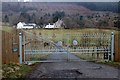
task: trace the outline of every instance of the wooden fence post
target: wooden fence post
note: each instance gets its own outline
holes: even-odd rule
[[[120,35],[119,37],[120,33],[118,31],[115,35],[115,53],[114,60],[115,62],[119,62],[120,60],[120,45],[119,43],[120,39]]]

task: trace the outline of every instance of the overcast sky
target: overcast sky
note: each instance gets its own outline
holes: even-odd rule
[[[119,2],[120,0],[0,0],[0,1],[5,2],[13,2],[21,1],[24,2],[22,1],[27,2],[29,1],[30,3],[31,1],[36,2]]]
[[[33,1],[37,2],[35,1],[42,2],[119,2],[119,0],[31,0]],[[26,1],[32,1],[30,0],[23,0]]]

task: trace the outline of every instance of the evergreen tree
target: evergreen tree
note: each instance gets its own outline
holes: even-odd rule
[[[63,10],[62,12],[56,11],[57,12],[53,13],[52,17],[53,15],[53,23],[57,21],[59,19],[63,18],[65,16],[65,12]]]
[[[27,13],[23,12],[20,14],[19,21],[22,22],[28,22],[26,23],[30,22],[30,15]]]
[[[9,22],[9,18],[8,15],[5,15],[4,20],[4,22]]]

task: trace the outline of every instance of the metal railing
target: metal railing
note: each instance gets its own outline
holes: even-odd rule
[[[66,35],[58,35],[58,37],[61,36],[65,36],[61,40],[63,43],[63,45],[62,46],[58,46],[56,42],[60,40],[54,41],[56,40],[53,41],[49,39],[49,36],[48,38],[43,36],[43,37],[36,35],[33,34],[29,32],[25,31],[23,31],[24,35],[23,33],[23,39],[22,39],[21,34],[19,38],[20,42],[19,44],[22,44],[24,45],[24,62],[27,61],[28,58],[26,58],[29,54],[29,59],[31,54],[32,56],[37,54],[39,55],[41,54],[43,56],[42,54],[49,54],[47,55],[54,54],[61,54],[66,52],[70,52],[69,53],[77,55],[79,57],[85,56],[94,58],[93,56],[97,56],[98,60],[100,55],[100,57],[103,57],[100,59],[106,60],[104,59],[108,60],[112,60],[113,62],[114,52],[114,35],[113,31],[112,34],[108,33],[104,34],[106,33],[85,33],[75,34],[71,34],[67,33]],[[75,40],[79,42],[78,43],[77,45],[73,45],[72,42],[73,39],[77,39]],[[20,63],[22,63],[21,60],[22,56],[21,58],[22,53],[21,51],[22,49],[21,45],[20,46]],[[61,48],[56,48],[59,47]],[[21,42],[21,38],[22,40]]]

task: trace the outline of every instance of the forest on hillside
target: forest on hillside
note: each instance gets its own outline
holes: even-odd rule
[[[112,27],[116,27],[118,28],[120,24],[119,16],[118,15],[120,11],[119,9],[120,3],[114,2],[104,2],[99,3],[93,2],[85,2],[67,3],[34,3],[36,2],[29,3],[25,2],[27,3],[20,2],[22,3],[12,2],[3,2],[2,5],[2,22],[4,23],[8,23],[11,25],[15,25],[19,22],[21,21],[22,22],[31,23],[35,23],[41,27],[43,27],[43,25],[45,25],[49,23],[54,23],[59,19],[63,20],[66,26],[64,27],[69,28],[76,28],[93,27],[108,27],[106,28]]]
[[[96,11],[110,11],[118,13],[120,12],[119,7],[120,9],[119,5],[120,7],[120,2],[76,2],[74,3],[81,6],[81,5],[91,10]],[[20,12],[22,9],[22,11],[29,10],[35,10],[37,9],[32,7],[30,8],[22,8],[17,6],[20,6],[21,3],[14,3],[17,5],[10,5],[9,3],[5,2],[3,2],[2,6],[2,10],[5,11],[11,10],[16,12]],[[73,2],[72,1],[72,3],[73,3]]]
[[[81,5],[90,9],[90,10],[97,11],[109,11],[117,13],[119,13],[120,11],[118,8],[120,8],[119,5],[120,7],[120,2],[93,2],[95,3],[91,2],[87,3],[89,2],[84,2],[82,3],[77,3],[75,4]]]

